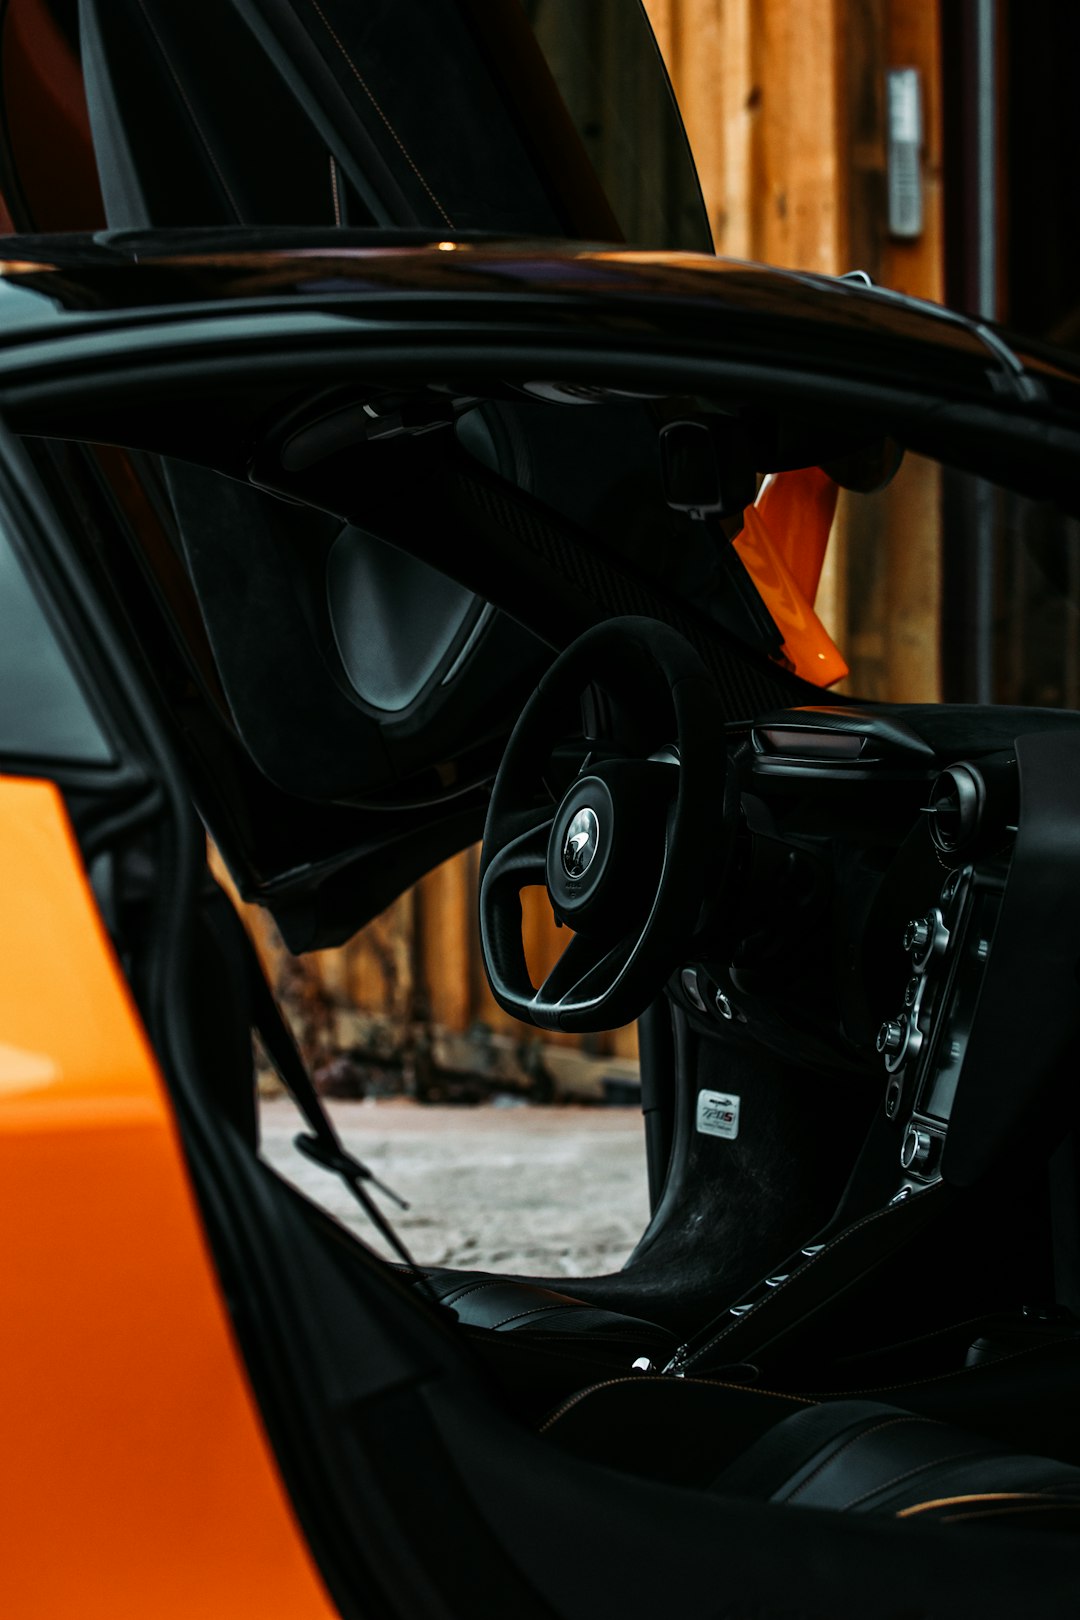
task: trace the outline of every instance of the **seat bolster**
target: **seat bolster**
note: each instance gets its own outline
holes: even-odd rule
[[[676,1347],[675,1336],[656,1324],[581,1301],[569,1295],[532,1284],[485,1273],[447,1272],[432,1270],[424,1273],[440,1302],[450,1307],[463,1325],[501,1333],[522,1332],[560,1339],[599,1338],[606,1342],[619,1342],[644,1353],[671,1355]]]
[[[580,1458],[648,1478],[700,1489],[708,1487],[716,1474],[719,1458],[738,1456],[791,1413],[811,1404],[803,1398],[742,1385],[636,1373],[619,1379],[608,1378],[562,1399],[540,1424],[540,1432],[560,1448]]]

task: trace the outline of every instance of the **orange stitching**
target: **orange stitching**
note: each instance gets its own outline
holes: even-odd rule
[[[317,0],[309,0],[312,6],[373,107],[446,224],[453,229],[454,223],[438,199],[356,66],[319,4]]]
[[[920,1513],[947,1506],[956,1506],[994,1501],[1025,1502],[1043,1502],[1042,1492],[981,1492],[931,1499],[898,1510],[894,1517],[899,1518],[912,1517]]]
[[[1052,1511],[1080,1511],[1080,1503],[1064,1502],[1031,1501],[1026,1503],[1018,1503],[998,1509],[993,1509],[980,1513],[976,1512],[951,1515],[943,1515],[940,1522],[945,1524],[1007,1516]]]

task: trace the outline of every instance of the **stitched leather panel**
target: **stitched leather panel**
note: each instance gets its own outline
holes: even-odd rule
[[[1043,1492],[1017,1491],[973,1492],[937,1497],[902,1510],[897,1517],[946,1524],[983,1524],[988,1528],[1017,1528],[1026,1531],[1038,1530],[1074,1534],[1080,1531],[1080,1485],[1066,1487],[1058,1486]]]
[[[540,1431],[561,1449],[581,1458],[652,1479],[695,1488],[708,1487],[722,1457],[737,1455],[783,1418],[807,1404],[801,1398],[743,1386],[638,1374],[593,1385],[560,1404],[540,1425]]]
[[[915,1504],[972,1493],[1039,1493],[1055,1489],[1080,1490],[1080,1469],[1053,1460],[1010,1452],[980,1436],[875,1402],[843,1401],[807,1408],[782,1420],[713,1481],[712,1489],[725,1495],[745,1495],[796,1505],[845,1512],[900,1513]]]
[[[843,1229],[788,1275],[786,1282],[766,1292],[746,1314],[734,1318],[729,1311],[693,1340],[682,1362],[682,1371],[704,1376],[712,1367],[736,1361],[753,1361],[766,1348],[783,1339],[790,1341],[803,1322],[812,1318],[825,1302],[879,1265],[928,1223],[941,1206],[946,1190],[940,1182],[916,1194],[906,1202],[875,1210]]]
[[[618,1340],[644,1351],[670,1353],[674,1348],[674,1335],[656,1324],[580,1301],[570,1295],[523,1282],[482,1273],[433,1271],[425,1273],[440,1302],[451,1307],[461,1324],[498,1332],[525,1332],[562,1338],[599,1337],[607,1341]]]

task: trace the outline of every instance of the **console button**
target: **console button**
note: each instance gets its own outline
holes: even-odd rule
[[[879,1053],[885,1056],[889,1056],[902,1050],[905,1039],[905,1022],[900,1019],[894,1019],[883,1022],[879,1030],[876,1040],[876,1046]]]
[[[886,1021],[880,1026],[876,1040],[877,1051],[884,1057],[888,1071],[893,1073],[908,1059],[916,1056],[922,1043],[921,1032],[905,1013],[895,1019]]]
[[[681,974],[681,984],[686,995],[695,1008],[703,1013],[706,1009],[706,1005],[699,986],[697,972],[692,968],[684,968]]]
[[[904,935],[904,948],[910,952],[913,966],[918,973],[924,971],[933,957],[940,955],[944,952],[949,942],[950,935],[939,908],[934,907],[926,916],[911,920],[906,927]]]
[[[910,1123],[905,1133],[901,1148],[900,1159],[903,1168],[924,1176],[929,1170],[934,1150],[934,1139],[930,1133]]]
[[[957,907],[972,875],[973,869],[969,864],[963,868],[952,871],[943,884],[939,901],[940,908],[945,915]]]

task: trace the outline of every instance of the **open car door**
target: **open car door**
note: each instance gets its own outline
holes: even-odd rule
[[[709,228],[681,123],[644,9],[635,0],[582,6],[578,0],[422,0],[405,6],[386,0],[359,7],[337,0],[310,5],[291,0],[198,0],[179,9],[163,0],[80,0],[81,50],[95,147],[109,225],[321,224],[631,242],[646,247],[710,250]]]
[[[253,247],[267,228],[284,225],[383,243],[482,236],[552,237],[711,251],[710,233],[686,139],[644,9],[635,2],[582,6],[575,0],[385,0],[360,8],[335,0],[194,0],[180,8],[166,0],[48,0],[56,48],[80,74],[105,224],[136,250],[143,233],[251,227]],[[553,649],[437,569],[368,533],[182,461],[105,453],[72,473],[99,486],[136,539],[155,598],[192,678],[190,725],[214,735],[208,751],[221,761],[204,809],[244,894],[268,905],[296,950],[343,940],[424,871],[480,835],[485,794],[508,731]],[[468,410],[462,399],[418,422],[408,400],[369,389],[363,398],[326,398],[326,428],[364,412],[368,440],[451,427],[463,452],[509,483],[539,494],[568,475],[530,442],[527,420],[511,403]],[[60,194],[25,157],[28,141],[7,130],[4,185],[20,230],[62,223]],[[5,77],[21,69],[18,0],[4,16]]]

